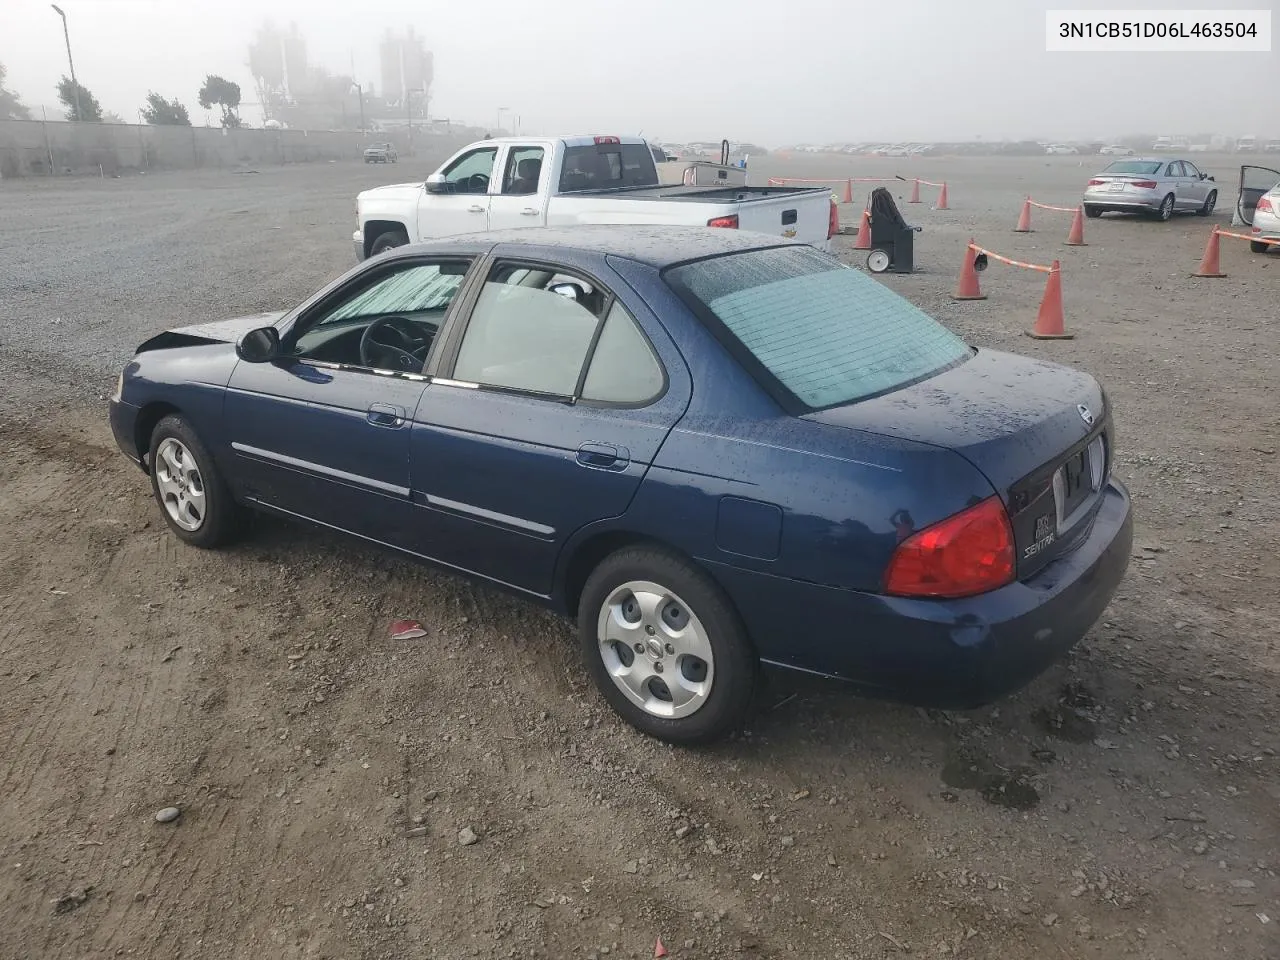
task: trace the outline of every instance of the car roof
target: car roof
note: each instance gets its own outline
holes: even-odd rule
[[[481,253],[500,247],[534,247],[567,253],[607,255],[630,260],[660,269],[692,260],[757,249],[799,245],[796,241],[757,232],[699,226],[612,224],[579,224],[565,227],[534,227],[497,230],[413,243],[393,248],[396,255],[431,252]]]

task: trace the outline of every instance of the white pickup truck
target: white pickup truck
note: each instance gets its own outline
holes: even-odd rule
[[[498,138],[473,143],[457,152],[423,182],[388,185],[360,192],[356,200],[358,228],[352,238],[357,261],[396,246],[421,240],[507,228],[592,223],[651,225],[700,225],[747,230],[787,237],[828,250],[835,223],[833,198],[828,188],[662,185],[649,145],[639,137],[600,136],[559,138]]]

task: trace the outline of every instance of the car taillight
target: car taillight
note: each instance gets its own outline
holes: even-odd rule
[[[1142,189],[1153,189],[1157,186],[1157,182],[1153,180],[1140,180],[1136,181],[1131,181],[1132,186]]]
[[[707,221],[707,227],[737,229],[739,226],[739,218],[737,214],[733,215],[713,218]]]
[[[596,136],[594,139],[594,145],[615,145],[620,144],[620,139],[616,136]]]
[[[1099,179],[1094,178],[1088,181],[1088,186],[1095,186],[1104,184],[1106,181]]]
[[[831,200],[830,205],[829,216],[828,239],[831,239],[839,233],[839,218],[837,205],[835,200]]]
[[[1269,198],[1264,196],[1258,200],[1255,212],[1272,212],[1273,210],[1272,204]]]
[[[886,571],[884,592],[891,595],[915,597],[958,598],[990,591],[1012,581],[1015,569],[1014,535],[1007,511],[998,496],[993,496],[957,514],[911,535],[896,548]]]

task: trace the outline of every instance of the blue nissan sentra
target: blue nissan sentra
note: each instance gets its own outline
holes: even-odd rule
[[[1126,570],[1132,539],[1129,493],[1112,474],[1114,433],[1109,397],[1092,376],[1057,364],[970,346],[880,282],[807,245],[724,228],[584,226],[492,232],[403,246],[358,265],[289,311],[167,330],[139,346],[110,401],[110,419],[119,447],[146,472],[173,535],[194,547],[215,548],[241,533],[250,510],[311,522],[525,595],[577,620],[582,656],[606,701],[634,727],[669,742],[691,744],[722,738],[745,720],[762,665],[840,677],[870,695],[951,709],[983,705],[1025,685],[1078,642],[1106,608]]]

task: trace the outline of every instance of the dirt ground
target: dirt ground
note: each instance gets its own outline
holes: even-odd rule
[[[142,338],[166,326],[285,306],[350,265],[355,190],[388,179],[388,171],[349,165],[0,185],[0,959],[95,957],[404,960],[459,958],[651,958],[659,936],[674,958],[700,958],[1280,958],[1280,660],[1278,316],[1280,261],[1223,241],[1224,279],[1192,279],[1211,221],[1086,221],[1086,247],[1064,247],[1068,218],[1036,210],[1031,234],[1012,233],[1023,196],[1072,205],[1094,159],[1048,157],[1014,160],[753,161],[753,177],[907,174],[948,181],[951,210],[902,204],[918,234],[917,273],[883,280],[975,343],[1078,364],[1103,380],[1117,408],[1120,472],[1133,491],[1138,536],[1127,581],[1101,622],[1071,658],[998,707],[969,713],[928,712],[856,698],[836,685],[772,677],[748,732],[711,750],[670,749],[623,727],[589,685],[565,623],[524,603],[310,530],[264,520],[248,542],[221,554],[185,548],[167,533],[144,477],[114,450],[102,404],[120,364]],[[980,277],[987,301],[956,303],[949,298],[967,238],[1021,260],[1061,260],[1069,342],[1028,340],[1044,277],[995,264]],[[1229,221],[1236,160],[1207,158],[1225,193],[1214,221]],[[427,637],[393,642],[386,626],[401,616],[422,620]],[[155,822],[166,806],[181,808],[175,823]],[[428,173],[403,162],[396,179]]]

